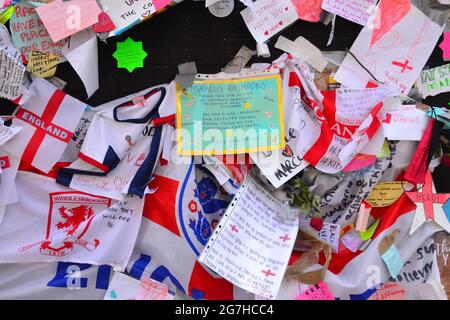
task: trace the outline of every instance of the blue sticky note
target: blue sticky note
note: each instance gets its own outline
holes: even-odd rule
[[[392,277],[395,278],[401,270],[402,269],[404,264],[396,246],[394,244],[381,256],[385,263]]]
[[[443,205],[443,209],[448,220],[450,223],[450,200],[449,200]]]

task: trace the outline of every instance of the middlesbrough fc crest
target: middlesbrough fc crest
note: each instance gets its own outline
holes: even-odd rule
[[[103,197],[99,197],[80,192],[57,192],[49,194],[50,198],[49,212],[46,233],[46,239],[40,246],[40,253],[45,255],[60,256],[65,256],[71,252],[76,244],[90,251],[94,251],[100,244],[100,240],[94,237],[88,237],[86,234],[90,227],[92,221],[97,213],[107,209],[111,205],[111,200]]]

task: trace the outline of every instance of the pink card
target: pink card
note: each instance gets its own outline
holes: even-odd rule
[[[171,0],[153,0],[153,5],[155,6],[155,10],[157,11],[165,7],[173,1]]]
[[[311,285],[306,291],[302,292],[299,296],[294,299],[297,300],[335,300],[334,296],[333,296],[328,287],[324,282],[321,282],[315,285]]]
[[[56,42],[74,34],[97,23],[99,15],[102,11],[95,0],[72,0],[68,2],[64,2],[63,0],[54,0],[54,1],[45,5],[36,8],[37,13],[48,31],[52,40]]]

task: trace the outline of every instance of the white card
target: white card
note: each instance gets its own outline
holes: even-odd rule
[[[409,12],[396,24],[388,31],[375,29],[363,28],[350,50],[358,59],[379,81],[384,82],[393,89],[395,93],[407,94],[420,73],[435,47],[443,28],[432,21],[412,4]],[[349,53],[347,55],[334,77],[340,83],[350,88],[365,88],[369,82],[375,82],[368,72],[363,69]],[[373,32],[386,32],[379,39],[372,44]]]
[[[136,295],[140,288],[140,281],[125,274],[120,272],[115,272],[105,295],[104,300],[134,300]]]
[[[15,136],[22,128],[23,127],[11,125],[10,127],[4,125],[2,120],[0,120],[0,146],[2,145]]]
[[[371,14],[375,14],[375,6],[378,0],[324,0],[322,4],[322,8],[327,11],[333,13],[346,19],[361,25],[366,26]]]
[[[252,35],[258,43],[263,43],[270,39],[273,36],[280,32],[298,19],[298,15],[295,8],[290,0],[258,0],[240,12],[248,28]]]
[[[198,260],[229,281],[245,290],[270,299],[275,298],[281,284],[293,247],[298,230],[298,217],[285,216],[281,219],[279,214],[284,210],[284,205],[250,177],[241,187],[222,218]]]
[[[430,120],[426,113],[416,108],[416,105],[400,105],[396,111],[391,111],[386,115],[386,119],[383,126],[385,137],[390,140],[397,140],[420,141],[427,127]]]

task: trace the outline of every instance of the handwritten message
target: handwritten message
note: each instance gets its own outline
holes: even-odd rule
[[[196,80],[191,87],[187,88],[177,83],[177,130],[178,150],[181,155],[236,154],[240,153],[279,150],[285,146],[281,136],[284,131],[284,124],[281,91],[281,83],[280,74],[233,80]]]
[[[334,300],[334,297],[325,282],[321,282],[315,285],[312,285],[305,291],[300,294],[295,300]]]
[[[421,80],[419,83],[419,90],[423,97],[434,96],[441,93],[450,91],[450,63],[445,65],[427,70],[423,70],[421,73]]]
[[[403,193],[402,182],[399,181],[395,182],[382,182],[377,184],[373,189],[366,200],[368,202],[374,207],[383,207],[388,206],[394,203]]]
[[[161,9],[165,7],[173,1],[169,0],[150,0],[146,1],[132,0],[99,0],[102,7],[111,19],[116,27],[115,34],[120,33],[122,29],[126,29],[131,26],[150,16]]]
[[[29,58],[29,62],[27,66],[27,70],[32,73],[36,77],[51,77],[55,75],[56,69],[59,62],[59,57],[51,54],[37,51],[32,51]]]
[[[15,14],[11,17],[10,26],[12,37],[15,45],[26,58],[28,61],[31,51],[37,51],[51,54],[61,58],[61,50],[67,40],[65,39],[55,43],[51,39],[45,27],[37,13],[34,6],[26,2],[23,1],[19,4],[15,5]]]
[[[429,118],[424,112],[416,108],[416,105],[400,105],[397,110],[389,112],[386,117],[386,119],[383,123],[383,129],[386,138],[392,140],[401,140],[420,141],[429,123]]]
[[[270,39],[273,36],[280,32],[298,19],[298,16],[294,6],[290,0],[259,0],[249,6],[241,12],[243,19],[252,35],[258,43],[263,43]]]
[[[234,284],[246,290],[261,296],[271,299],[275,298],[282,281],[298,230],[298,217],[286,217],[280,218],[278,214],[284,209],[283,204],[251,178],[241,185],[242,186],[228,208],[200,256],[199,261],[207,266]]]
[[[0,97],[12,100],[16,98],[21,94],[22,88],[22,80],[26,69],[22,62],[21,56],[17,49],[13,45],[7,29],[3,24],[0,24]]]
[[[322,4],[322,8],[327,11],[333,13],[346,19],[361,25],[366,26],[371,13],[370,8],[375,7],[377,0],[324,0]]]

